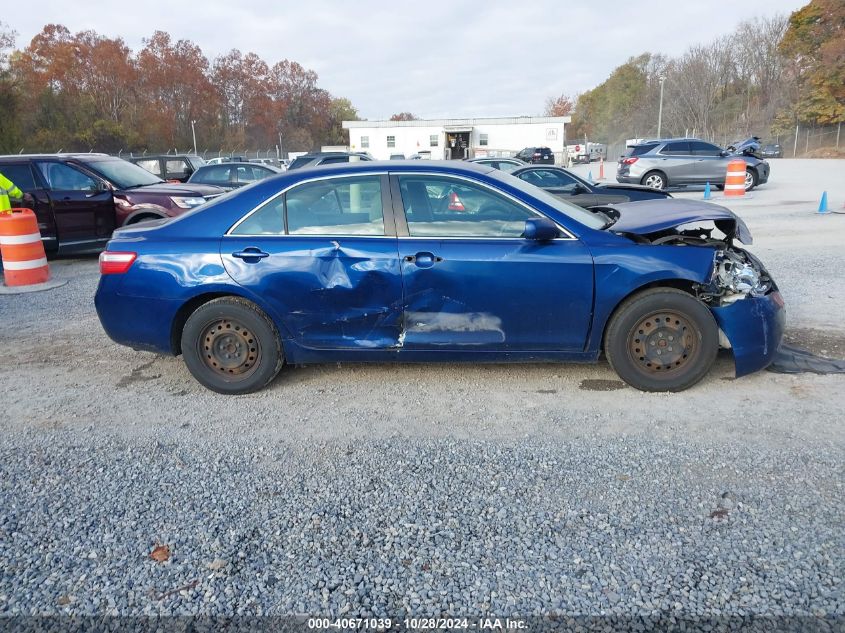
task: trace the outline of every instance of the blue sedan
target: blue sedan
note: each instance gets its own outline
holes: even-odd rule
[[[354,163],[287,172],[234,191],[177,218],[118,230],[101,257],[96,307],[104,329],[114,341],[138,349],[182,356],[193,376],[209,389],[226,394],[250,393],[267,385],[286,364],[349,361],[554,361],[595,362],[603,352],[614,369],[628,384],[646,391],[680,391],[695,384],[708,374],[720,346],[732,348],[737,377],[767,367],[781,339],[784,320],[783,302],[775,284],[759,260],[737,245],[752,240],[744,222],[727,209],[706,202],[672,199],[637,202],[582,209],[497,169],[465,163],[407,161]]]

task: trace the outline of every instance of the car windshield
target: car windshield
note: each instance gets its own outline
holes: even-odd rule
[[[566,202],[538,187],[528,183],[508,173],[500,172],[495,177],[522,192],[537,199],[561,213],[586,226],[593,229],[599,229],[606,228],[607,218],[603,215],[596,215],[579,206]]]
[[[164,181],[139,166],[119,158],[108,159],[86,162],[86,166],[97,172],[119,188],[124,189],[135,187],[162,183]]]

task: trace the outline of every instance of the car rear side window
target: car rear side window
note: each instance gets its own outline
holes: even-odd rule
[[[161,172],[160,163],[158,159],[146,159],[142,160],[136,161],[136,164],[149,172],[158,176],[161,176]]]
[[[517,238],[523,235],[526,219],[538,216],[526,208],[485,188],[449,178],[430,176],[399,176],[399,182],[410,237],[458,237]]]
[[[38,188],[35,182],[33,174],[29,163],[21,163],[17,164],[4,164],[0,165],[0,173],[10,180],[19,188],[24,191],[31,191]]]
[[[379,176],[327,179],[308,183],[295,187],[282,196],[272,199],[259,208],[231,231],[231,235],[285,235],[285,223],[288,235],[339,236],[384,236],[384,230],[381,181]]]

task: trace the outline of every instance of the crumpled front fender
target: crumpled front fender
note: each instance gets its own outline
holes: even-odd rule
[[[781,342],[785,326],[785,312],[783,300],[779,292],[773,292],[762,297],[747,297],[726,306],[710,308],[718,324],[730,342],[734,354],[735,368],[735,376],[740,377],[761,370],[771,363]]]

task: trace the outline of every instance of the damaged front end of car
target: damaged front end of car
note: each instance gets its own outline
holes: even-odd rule
[[[671,207],[662,204],[650,205],[654,213],[649,214],[644,203],[632,203],[640,206],[619,205],[609,211],[617,213],[612,230],[639,243],[687,248],[707,248],[712,250],[713,263],[709,278],[704,282],[693,283],[692,289],[699,300],[709,307],[720,329],[720,345],[733,351],[737,378],[767,367],[772,361],[781,341],[785,324],[784,302],[775,282],[759,259],[735,243],[752,244],[751,232],[740,218],[724,207],[697,201],[679,201],[672,205],[672,214],[665,211]]]

